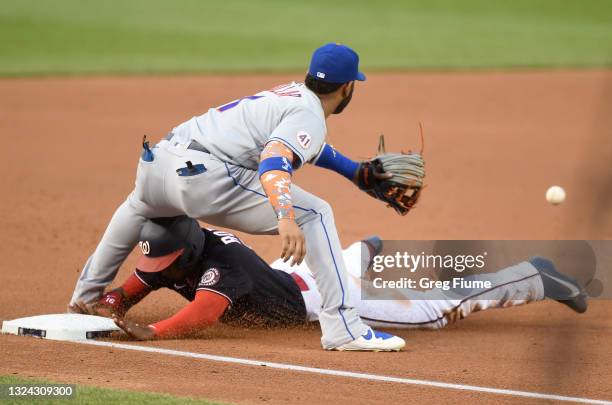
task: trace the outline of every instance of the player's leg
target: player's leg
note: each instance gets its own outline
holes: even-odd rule
[[[136,179],[134,190],[115,212],[101,240],[93,253],[87,261],[78,280],[70,302],[70,306],[80,299],[86,303],[98,299],[102,294],[105,287],[113,281],[120,267],[137,243],[140,231],[147,218],[181,215],[181,210],[172,207],[165,203],[165,197],[163,191],[164,185],[163,180],[168,169],[169,160],[161,154],[154,161],[148,162],[140,159]]]
[[[105,287],[113,281],[121,265],[137,243],[140,230],[147,218],[140,214],[137,208],[130,203],[129,197],[115,212],[101,240],[93,253],[86,262],[75,288],[70,304],[71,306],[79,300],[87,303],[98,299],[102,294]]]
[[[575,290],[580,288],[575,281],[556,271],[553,264],[548,260],[536,257],[527,262],[523,262],[492,274],[466,277],[466,280],[489,280],[493,287],[485,292],[467,295],[461,299],[451,299],[448,294],[438,291],[429,292],[413,291],[399,294],[400,298],[393,300],[358,300],[356,306],[362,320],[368,325],[374,327],[409,328],[423,328],[438,329],[467,316],[474,312],[494,308],[503,308],[521,305],[549,298],[562,302],[577,312],[585,312],[586,302],[579,305],[581,296],[574,298],[579,302],[570,305],[573,301],[568,302],[568,296],[576,295]],[[377,254],[376,249],[369,249],[370,241],[360,241],[353,244],[343,251],[348,273],[348,287],[354,297],[361,297],[361,277],[361,270],[369,265],[372,254]],[[306,264],[290,267],[279,259],[271,266],[289,272],[295,272],[308,284],[313,282]],[[302,291],[309,315],[319,313],[320,297],[314,291]]]
[[[296,211],[296,220],[304,232],[307,248],[306,263],[313,273],[322,299],[322,308],[319,318],[323,332],[322,341],[323,348],[333,348],[356,339],[367,331],[367,327],[360,319],[353,303],[348,285],[348,276],[336,227],[331,206],[323,200],[296,187],[292,190],[294,197],[294,204]]]
[[[421,308],[408,299],[388,300],[361,300],[361,272],[362,266],[368,266],[371,259],[371,251],[364,241],[352,243],[343,253],[348,273],[348,287],[352,296],[357,299],[357,308],[361,318],[367,325],[377,327],[388,327],[397,328],[418,327],[418,323],[427,322],[431,319],[436,319],[438,315],[430,315],[426,306]],[[307,288],[301,288],[309,321],[317,320],[321,310],[321,296],[315,287],[316,283],[306,263],[302,263],[298,266],[291,266],[280,259],[276,259],[270,266],[298,277],[303,281]]]
[[[384,328],[403,328],[416,327],[420,324],[438,320],[438,306],[428,306],[423,293],[416,291],[411,294],[412,300],[398,291],[390,292],[387,300],[362,300],[361,284],[370,282],[362,279],[362,269],[367,268],[370,264],[373,255],[379,254],[381,246],[376,246],[381,241],[376,236],[367,241],[363,240],[353,243],[343,251],[348,273],[348,287],[352,296],[357,298],[356,307],[361,318],[368,326]],[[427,298],[432,299],[431,294]]]
[[[410,290],[404,293],[404,299],[386,301],[380,300],[364,300],[359,302],[357,307],[363,320],[370,325],[379,327],[384,326],[398,328],[424,328],[437,329],[464,318],[475,312],[495,308],[503,308],[521,305],[545,299],[542,279],[537,269],[530,262],[523,262],[491,274],[476,275],[465,277],[466,281],[478,280],[491,282],[492,287],[485,290],[476,290],[472,293],[464,292],[460,298],[455,298],[450,294],[439,290],[421,291]]]
[[[362,320],[368,325],[375,327],[399,328],[418,327],[422,323],[438,324],[430,320],[437,320],[437,315],[431,313],[433,309],[426,306],[416,305],[410,299],[386,300],[361,300],[361,272],[362,266],[369,266],[372,252],[364,241],[352,243],[343,253],[348,273],[348,288],[352,296],[358,300],[356,306]],[[279,259],[270,265],[276,269],[282,270],[300,278],[308,289],[301,288],[309,321],[317,320],[321,310],[321,295],[314,287],[316,284],[306,263],[293,267]]]
[[[282,259],[278,259],[270,265],[272,268],[284,271],[292,276],[300,288],[304,302],[307,315],[307,321],[312,322],[318,321],[322,305],[322,299],[317,287],[316,282],[305,262],[303,262],[299,265],[290,266],[290,264],[282,261]]]

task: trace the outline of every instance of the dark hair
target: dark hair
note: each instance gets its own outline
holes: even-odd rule
[[[333,92],[340,88],[344,83],[333,83],[324,81],[309,74],[307,74],[304,82],[307,88],[317,94],[328,94]]]

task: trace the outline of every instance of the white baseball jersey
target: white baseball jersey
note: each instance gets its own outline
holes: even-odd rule
[[[311,162],[319,153],[324,143],[327,131],[324,113],[319,98],[302,83],[292,82],[254,95],[242,98],[216,108],[211,108],[205,114],[192,118],[173,129],[174,140],[181,143],[187,143],[192,140],[197,141],[213,154],[222,160],[254,170],[258,167],[261,153],[266,143],[272,140],[279,140],[291,149],[300,160],[293,165],[298,167],[307,162]]]

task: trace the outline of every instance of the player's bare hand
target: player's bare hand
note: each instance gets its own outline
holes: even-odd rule
[[[291,265],[301,264],[306,254],[306,242],[302,231],[293,219],[284,218],[279,220],[278,225],[278,229],[282,242],[282,249],[281,258],[285,262],[292,258]]]
[[[115,315],[113,315],[112,319],[118,327],[119,327],[127,334],[134,339],[139,340],[151,340],[155,338],[155,334],[153,329],[148,326],[142,326],[135,322],[122,318],[120,318]]]

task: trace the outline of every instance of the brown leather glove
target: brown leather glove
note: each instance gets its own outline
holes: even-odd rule
[[[425,176],[425,163],[420,153],[385,153],[384,138],[381,134],[379,146],[379,154],[371,160],[362,162],[359,167],[355,181],[359,188],[371,196],[386,203],[401,215],[406,215],[414,207],[418,200],[423,186],[423,180]]]

